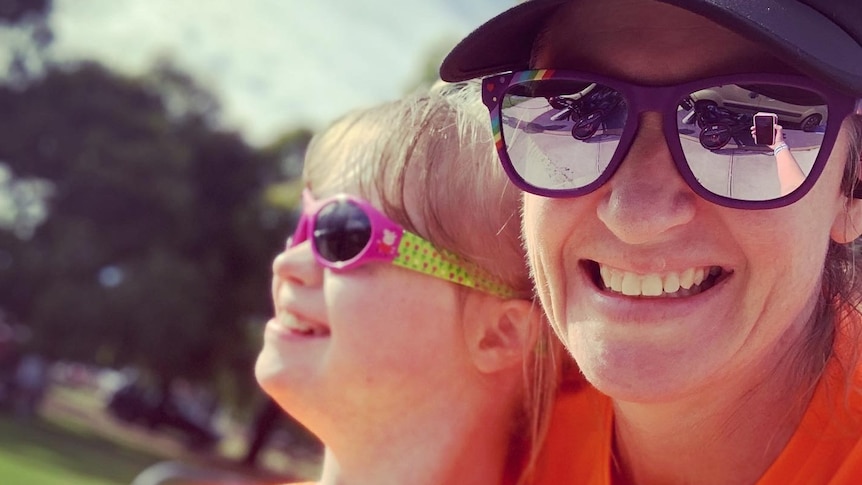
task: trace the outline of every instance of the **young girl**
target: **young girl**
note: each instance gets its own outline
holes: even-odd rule
[[[558,347],[533,300],[519,237],[518,197],[493,159],[493,146],[474,84],[441,86],[429,92],[345,116],[312,142],[305,162],[302,218],[286,249],[274,260],[273,297],[276,315],[267,325],[264,345],[255,370],[262,389],[322,439],[326,447],[321,484],[510,484],[527,480],[544,424],[539,418],[555,381],[554,362]]]

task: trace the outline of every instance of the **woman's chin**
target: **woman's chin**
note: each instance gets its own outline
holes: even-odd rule
[[[655,344],[634,339],[621,341],[605,340],[598,346],[595,339],[576,340],[570,335],[568,339],[568,346],[584,376],[600,392],[617,400],[632,402],[667,402],[692,394],[700,387],[698,383],[710,380],[709,360],[690,349],[681,349],[677,352],[657,348]]]

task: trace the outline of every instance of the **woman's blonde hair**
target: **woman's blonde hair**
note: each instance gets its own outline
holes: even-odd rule
[[[454,84],[439,83],[430,89],[378,106],[349,113],[313,139],[308,150],[303,175],[307,186],[316,191],[337,192],[348,186],[367,197],[376,197],[382,211],[405,228],[432,242],[436,247],[453,252],[506,283],[523,299],[535,300],[520,234],[520,191],[511,185],[497,160],[487,113],[481,102],[479,81]],[[516,420],[511,449],[521,469],[521,483],[527,482],[545,433],[556,386],[562,346],[542,316],[536,344],[525,361],[523,407]],[[542,312],[537,302],[534,311]]]

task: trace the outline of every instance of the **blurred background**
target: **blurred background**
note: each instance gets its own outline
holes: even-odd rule
[[[208,469],[210,483],[273,483],[317,477],[321,447],[315,438],[263,396],[253,379],[253,366],[269,311],[270,263],[294,224],[303,152],[311,136],[346,111],[388,100],[435,80],[439,61],[460,38],[515,0],[205,0],[0,0],[0,482],[7,484],[127,484],[148,467],[154,477]]]

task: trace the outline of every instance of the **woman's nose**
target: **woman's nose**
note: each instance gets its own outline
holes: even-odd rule
[[[273,272],[274,280],[280,280],[298,285],[309,286],[319,285],[322,281],[323,269],[314,256],[310,241],[305,241],[294,246],[287,247],[286,249],[276,256],[273,262]]]
[[[597,211],[598,217],[620,240],[629,244],[646,244],[659,241],[669,236],[669,231],[687,223],[694,217],[696,206],[696,195],[688,186],[675,167],[662,128],[659,113],[645,113],[642,117],[634,141],[622,163],[608,183]]]

